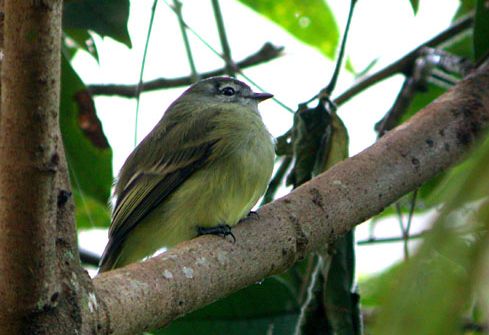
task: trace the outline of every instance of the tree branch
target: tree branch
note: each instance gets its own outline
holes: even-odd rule
[[[281,273],[310,252],[322,249],[363,221],[374,215],[406,193],[412,191],[431,178],[460,160],[468,151],[478,135],[489,123],[489,65],[487,64],[415,115],[411,120],[388,133],[373,145],[361,153],[338,164],[286,196],[258,210],[259,220],[244,222],[233,229],[237,242],[233,244],[226,240],[215,236],[204,236],[185,242],[156,258],[102,274],[94,279],[98,300],[106,306],[107,316],[114,334],[134,333],[165,325],[174,319],[271,275]]]
[[[398,60],[375,73],[361,80],[356,84],[334,99],[334,102],[339,106],[343,104],[356,95],[371,86],[389,77],[398,73],[409,73],[411,67],[422,49],[426,47],[436,47],[442,44],[473,26],[473,16],[471,15],[460,20],[446,30],[422,44]]]
[[[274,59],[282,55],[283,47],[277,47],[270,43],[265,43],[260,50],[241,61],[236,64],[237,68],[241,69],[261,64]],[[111,84],[107,85],[92,85],[86,86],[89,92],[94,95],[115,95],[132,98],[130,97],[136,97],[138,85],[122,85]],[[192,76],[185,76],[187,77],[170,78],[172,79],[161,78],[143,83],[140,87],[141,91],[151,91],[166,88],[170,88],[189,85],[193,84]],[[200,74],[201,79],[222,75],[226,73],[226,68],[222,69],[219,69]]]

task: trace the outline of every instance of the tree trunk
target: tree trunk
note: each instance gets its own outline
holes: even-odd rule
[[[89,309],[90,305],[86,303],[92,286],[87,274],[80,266],[73,215],[73,208],[63,148],[58,123],[60,72],[60,51],[62,1],[45,0],[41,1],[7,1],[5,5],[5,56],[2,68],[2,106],[0,128],[0,299],[0,334],[42,334],[95,333],[97,322],[90,322],[90,316],[97,313],[83,313],[82,308]],[[82,321],[82,314],[87,315]]]

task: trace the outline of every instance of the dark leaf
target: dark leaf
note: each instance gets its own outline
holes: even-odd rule
[[[454,21],[466,15],[475,9],[477,0],[460,0],[460,4],[458,9],[457,10],[453,19]]]
[[[414,14],[417,14],[419,7],[419,0],[410,0],[410,3],[413,10]]]
[[[274,335],[284,335],[293,334],[294,327],[298,316],[299,307],[294,295],[282,281],[275,277],[271,277],[258,284],[250,286],[230,296],[173,322],[166,328],[158,330],[153,334],[164,335],[194,335],[198,329],[198,334],[227,334],[231,335],[248,334],[266,334],[271,331]]]
[[[335,242],[331,262],[327,276],[326,285],[323,292],[323,297],[328,323],[334,334],[343,335],[357,335],[361,334],[361,324],[358,304],[359,300],[358,296],[353,290],[355,269],[354,236],[354,232],[349,232]]]
[[[337,163],[349,157],[349,137],[347,129],[341,119],[337,113],[333,113],[331,117],[331,137],[330,142],[327,153],[325,157],[317,158],[316,165],[313,173],[315,176],[325,171],[333,166]]]
[[[96,45],[92,37],[87,30],[77,29],[68,29],[64,31],[65,37],[64,44],[68,47],[75,50],[82,49],[88,53],[98,61],[99,60]]]
[[[477,4],[475,17],[473,41],[474,45],[474,52],[475,60],[477,61],[481,59],[485,56],[489,55],[489,4],[487,0],[477,0]]]
[[[359,290],[361,293],[361,302],[362,306],[367,307],[378,307],[385,301],[385,297],[393,286],[396,278],[404,265],[404,263],[398,263],[378,274],[376,274],[368,278],[360,278],[358,285],[359,285]]]
[[[63,13],[63,30],[74,29],[90,30],[102,36],[108,36],[124,44],[131,48],[131,42],[127,28],[127,23],[129,15],[129,0],[76,0],[65,2]]]
[[[324,107],[321,102],[314,108],[300,108],[294,116],[294,126],[292,134],[292,139],[293,151],[295,159],[295,164],[287,180],[287,184],[292,184],[296,187],[309,180],[312,176],[317,157],[327,157],[331,142],[331,117],[328,111]],[[323,153],[319,152],[321,146]]]

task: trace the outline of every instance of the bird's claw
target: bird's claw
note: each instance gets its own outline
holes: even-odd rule
[[[212,227],[197,227],[197,231],[199,236],[202,235],[217,235],[225,238],[227,236],[231,236],[233,239],[233,243],[235,243],[236,239],[233,233],[232,232],[231,228],[232,227],[227,224],[219,224],[219,225]]]

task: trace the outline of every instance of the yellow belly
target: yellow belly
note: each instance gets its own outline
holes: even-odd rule
[[[191,239],[197,236],[197,227],[211,227],[220,224],[234,225],[247,215],[265,191],[273,169],[273,146],[270,142],[269,145],[251,148],[247,148],[228,157],[220,159],[196,172],[187,180],[165,201],[135,227],[124,243],[119,257],[116,263],[117,268],[151,255],[163,247],[170,248],[183,241]],[[256,161],[256,150],[266,150],[266,161]]]

